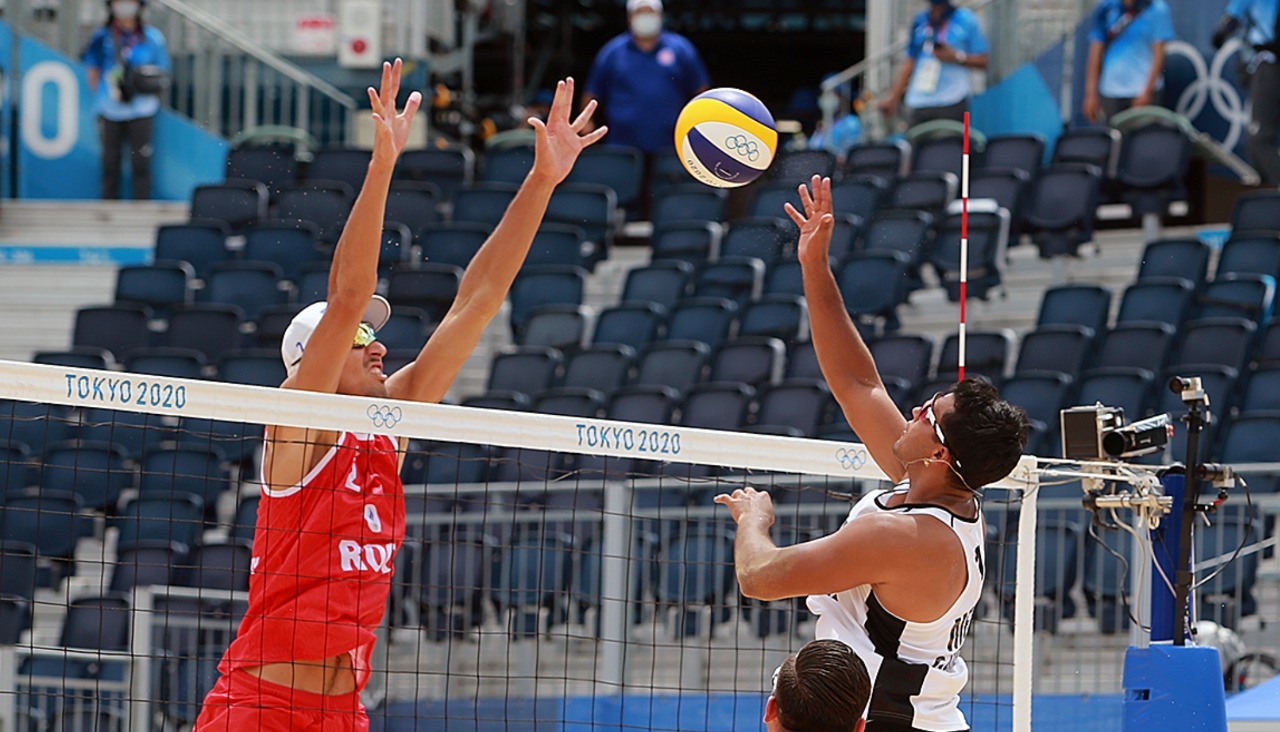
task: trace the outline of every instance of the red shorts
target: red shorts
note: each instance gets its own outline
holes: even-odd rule
[[[370,728],[365,707],[360,702],[358,692],[340,695],[324,695],[304,691],[262,680],[241,669],[235,669],[228,675],[221,676],[205,699],[203,707],[192,732],[232,732],[242,730],[264,730],[272,732],[288,732],[292,730],[311,730],[365,732]]]

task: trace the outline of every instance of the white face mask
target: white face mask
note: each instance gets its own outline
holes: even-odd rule
[[[642,12],[633,16],[630,22],[630,28],[633,34],[639,37],[648,38],[656,36],[661,32],[663,20],[660,14],[653,12]]]
[[[126,0],[111,3],[111,13],[115,18],[125,20],[131,20],[137,18],[141,5],[137,2]]]

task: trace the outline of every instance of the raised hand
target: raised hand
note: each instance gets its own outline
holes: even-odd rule
[[[372,116],[375,122],[374,160],[393,163],[407,144],[412,121],[422,101],[422,95],[417,91],[412,92],[402,112],[396,111],[396,101],[400,87],[402,70],[402,60],[398,58],[393,62],[384,62],[379,90],[371,87],[367,90],[373,112]]]
[[[724,505],[730,510],[731,516],[736,523],[740,523],[746,518],[760,523],[761,528],[767,529],[774,522],[774,512],[771,497],[767,492],[758,491],[750,487],[742,489],[738,489],[729,494],[720,494],[714,497],[713,501],[718,504]]]
[[[834,223],[830,179],[814,175],[809,185],[801,184],[798,189],[804,209],[803,215],[789,202],[784,205],[786,212],[796,224],[800,232],[798,243],[798,257],[802,263],[828,263],[829,249]]]
[[[608,130],[605,125],[590,131],[590,124],[597,104],[593,99],[571,123],[569,117],[574,96],[574,80],[570,77],[558,82],[546,122],[532,117],[527,121],[536,131],[535,161],[532,173],[543,177],[553,185],[560,183],[571,171],[580,152],[603,137]]]

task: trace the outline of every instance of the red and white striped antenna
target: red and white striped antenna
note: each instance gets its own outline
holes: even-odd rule
[[[968,220],[970,149],[970,113],[966,111],[963,118],[963,147],[961,181],[962,218],[961,225],[959,279],[958,374],[960,381],[965,379],[966,353],[966,326],[968,247]]]

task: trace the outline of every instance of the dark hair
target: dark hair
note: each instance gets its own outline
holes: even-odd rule
[[[139,31],[143,30],[144,24],[142,19],[143,13],[147,5],[147,0],[137,0],[139,4],[139,11],[135,20]],[[114,15],[111,11],[111,5],[114,0],[105,0],[105,4],[107,8],[108,12],[107,18],[104,22],[104,27],[109,27],[114,23],[116,19]]]
[[[970,489],[975,490],[1004,478],[1011,473],[1022,455],[1026,445],[1028,425],[1027,416],[1023,409],[1004,400],[992,384],[981,378],[968,378],[953,387],[950,393],[954,394],[954,409],[939,417],[947,445],[957,461],[956,470]]]
[[[854,732],[861,718],[871,693],[871,681],[864,663],[848,645],[838,640],[814,640],[782,662],[773,691],[779,714],[779,723],[790,732]]]

